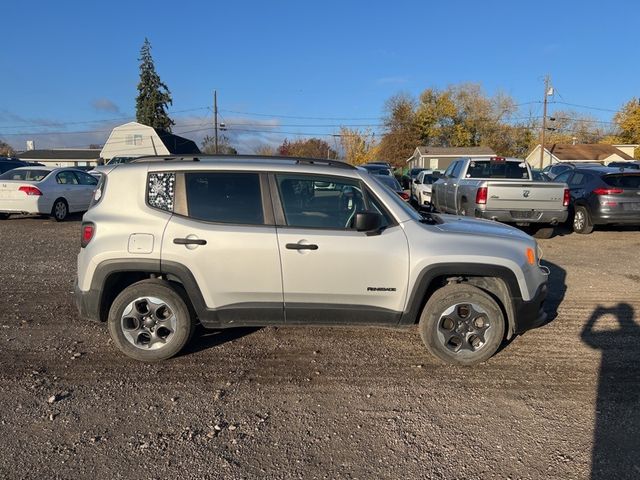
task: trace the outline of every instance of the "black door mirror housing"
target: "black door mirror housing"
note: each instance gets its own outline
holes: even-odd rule
[[[380,231],[382,224],[382,217],[379,213],[375,212],[366,211],[364,212],[357,212],[355,219],[355,230],[362,232],[376,232]]]

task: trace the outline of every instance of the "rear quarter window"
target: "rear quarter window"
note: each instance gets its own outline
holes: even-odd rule
[[[185,186],[188,217],[209,222],[248,225],[264,225],[264,215],[259,174],[255,173],[235,172],[185,172]]]

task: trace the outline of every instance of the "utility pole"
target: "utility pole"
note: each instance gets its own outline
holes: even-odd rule
[[[551,94],[549,85],[550,81],[549,75],[545,75],[545,86],[543,104],[543,113],[542,126],[540,138],[540,163],[539,168],[542,169],[543,168],[544,154],[545,134],[546,130],[547,108],[547,97]]]
[[[214,90],[214,133],[215,131],[214,138],[214,142],[215,154],[219,154],[218,147],[218,118],[217,95],[217,90]]]

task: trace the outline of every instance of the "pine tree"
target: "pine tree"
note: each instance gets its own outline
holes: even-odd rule
[[[137,88],[138,94],[136,101],[136,119],[139,123],[170,132],[171,126],[175,124],[168,115],[166,110],[168,105],[172,105],[172,100],[170,92],[168,88],[161,80],[155,69],[154,62],[151,53],[151,45],[146,37],[140,53],[140,81]]]

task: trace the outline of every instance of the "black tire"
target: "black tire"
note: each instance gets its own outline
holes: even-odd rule
[[[594,227],[593,226],[587,209],[583,206],[576,206],[575,211],[573,216],[572,227],[574,232],[580,234],[588,234],[592,233]]]
[[[10,214],[6,213],[0,213],[0,220],[5,220],[9,218]]]
[[[54,203],[52,208],[51,215],[56,221],[60,222],[64,221],[67,217],[69,213],[68,204],[65,199],[59,197]]]
[[[155,362],[167,359],[179,353],[191,339],[195,328],[194,316],[181,294],[168,283],[160,280],[149,279],[138,282],[128,287],[117,296],[110,307],[108,319],[108,327],[110,335],[117,348],[126,355],[134,359],[145,362]],[[161,301],[154,304],[151,299]]]
[[[477,287],[466,284],[452,284],[439,289],[429,299],[422,312],[419,324],[419,331],[427,351],[445,363],[461,365],[473,365],[486,361],[496,352],[504,339],[505,321],[501,308],[491,296]],[[482,322],[482,328],[477,325],[478,321]],[[468,316],[461,315],[466,310]]]
[[[460,211],[459,209],[458,215],[463,216],[467,216],[468,212],[468,206],[466,201],[462,201],[464,202],[461,202]]]
[[[555,229],[552,225],[548,227],[533,227],[531,235],[534,237],[538,239],[549,239],[553,236]]]

